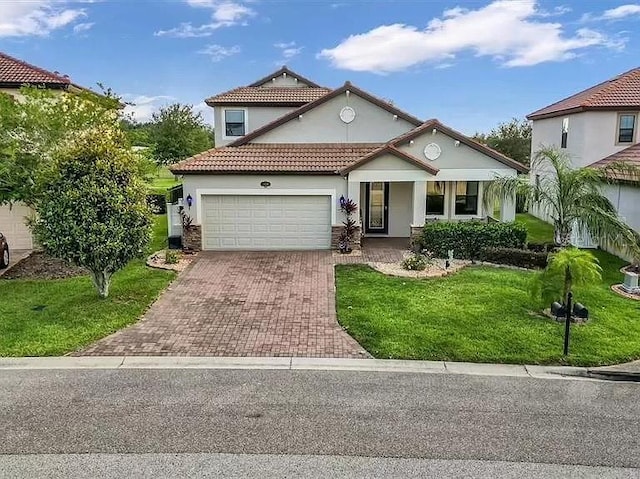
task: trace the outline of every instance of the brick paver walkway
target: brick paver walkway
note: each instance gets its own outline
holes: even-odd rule
[[[368,353],[340,327],[336,320],[333,258],[329,251],[306,251],[302,252],[202,252],[187,270],[183,272],[138,323],[93,344],[75,355],[173,355],[196,356],[292,356],[315,357],[369,357]]]

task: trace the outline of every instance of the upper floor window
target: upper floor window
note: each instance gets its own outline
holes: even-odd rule
[[[618,119],[618,128],[617,143],[634,143],[637,115],[635,114],[619,114]]]
[[[468,182],[461,181],[456,183],[455,215],[478,215],[478,203],[479,181],[466,181]]]
[[[240,137],[246,135],[246,114],[245,110],[239,110],[230,109],[224,110],[225,124],[225,137]]]
[[[561,148],[567,148],[567,144],[569,128],[569,118],[563,118],[562,123],[561,144]]]
[[[426,209],[426,214],[429,215],[443,216],[445,212],[445,182],[431,182],[427,182]]]

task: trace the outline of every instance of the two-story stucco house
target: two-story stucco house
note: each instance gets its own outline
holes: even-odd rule
[[[68,77],[61,75],[56,72],[51,72],[18,59],[4,53],[0,52],[0,92],[16,97],[19,93],[21,87],[25,85],[36,86],[62,92],[67,91],[80,91],[85,89],[72,83]],[[0,206],[0,231],[4,233],[8,240],[10,247],[15,250],[33,248],[33,241],[31,233],[24,219],[32,213],[24,204],[15,204],[11,206]]]
[[[627,161],[640,166],[640,134],[638,133],[640,117],[640,68],[637,68],[531,113],[527,118],[532,121],[532,158],[542,145],[555,147],[568,154],[574,167],[601,167],[613,161]],[[633,228],[640,231],[640,189],[621,181],[605,188],[605,194],[616,207],[619,215]],[[581,246],[595,246],[587,236],[578,234],[574,239],[574,244]],[[532,170],[530,174],[534,180],[535,176],[544,173]]]
[[[214,108],[216,147],[172,166],[171,170],[182,177],[186,212],[193,220],[195,234],[186,246],[208,250],[241,249],[327,249],[335,245],[344,217],[340,210],[340,197],[352,199],[360,206],[355,215],[361,235],[411,238],[430,219],[465,220],[487,218],[482,199],[485,184],[499,176],[512,176],[528,171],[526,167],[434,120],[423,121],[349,83],[334,89],[325,88],[285,67],[251,84],[209,98],[206,103]],[[502,220],[509,221],[515,218],[515,203],[509,198],[501,207]]]

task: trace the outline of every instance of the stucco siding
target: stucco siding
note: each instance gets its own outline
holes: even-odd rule
[[[281,75],[277,77],[269,81],[259,86],[266,88],[271,87],[278,87],[301,88],[308,87],[307,84],[294,78],[290,76],[285,76]]]
[[[194,202],[191,208],[186,211],[192,218],[197,219],[201,207],[198,203],[198,193],[210,194],[205,190],[228,190],[234,194],[241,195],[243,190],[260,190],[268,194],[270,190],[296,190],[298,195],[305,195],[304,190],[331,190],[336,200],[343,196],[347,196],[347,181],[340,176],[284,175],[185,175],[183,182],[183,194],[186,199],[190,194]],[[267,181],[271,184],[267,189],[260,186],[263,181]],[[341,215],[337,215],[337,225],[343,221]],[[337,205],[331,205],[335,209]]]
[[[438,159],[430,163],[435,167],[441,170],[446,169],[504,169],[509,167],[488,156],[469,147],[463,144],[456,146],[454,139],[438,131],[434,136],[430,131],[414,139],[412,144],[407,143],[398,148],[426,162],[430,162],[424,157],[424,150],[427,145],[431,143],[435,143],[440,146],[442,153]]]
[[[347,95],[345,93],[303,114],[301,118],[296,118],[277,128],[260,136],[252,142],[257,143],[384,143],[414,128],[412,124],[400,118],[395,119],[393,114],[353,94]],[[351,106],[356,112],[356,118],[349,124],[343,123],[338,115],[345,106]]]
[[[410,233],[410,226],[412,222],[413,202],[413,183],[409,182],[392,182],[389,186],[389,236],[394,237],[409,237]]]
[[[214,109],[215,142],[216,146],[225,146],[238,138],[224,138],[224,123],[223,111],[226,109],[245,109],[247,112],[247,134],[271,122],[297,108],[294,107],[248,107],[216,106]]]
[[[361,170],[413,170],[417,172],[422,172],[423,170],[405,160],[389,154],[386,154],[368,162],[356,169]]]

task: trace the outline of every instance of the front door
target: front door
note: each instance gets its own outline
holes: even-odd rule
[[[389,193],[389,182],[372,182],[366,184],[366,200],[365,223],[365,233],[378,234],[388,234],[388,215]]]

